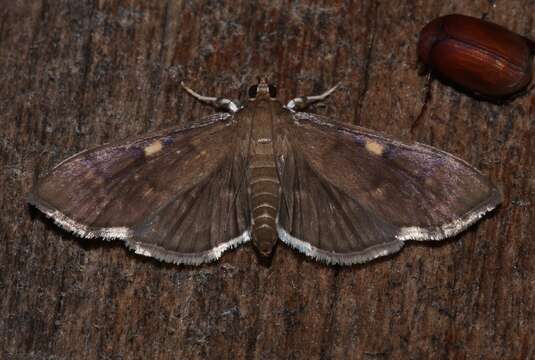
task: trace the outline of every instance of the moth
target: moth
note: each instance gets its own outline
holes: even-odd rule
[[[185,90],[199,100],[224,110],[206,118],[199,124],[184,128],[175,128],[83,151],[61,162],[36,184],[28,201],[64,228],[86,238],[121,239],[135,253],[178,264],[200,264],[218,259],[224,251],[251,240],[260,257],[270,257],[279,239],[308,256],[326,263],[347,265],[364,262],[399,251],[407,240],[439,240],[458,234],[500,203],[501,193],[479,171],[462,160],[436,148],[418,143],[405,144],[363,128],[337,122],[332,119],[303,111],[309,104],[324,100],[335,90],[336,86],[320,95],[294,98],[284,106],[276,99],[276,87],[263,79],[249,88],[249,103],[245,108],[228,99],[203,96],[182,84]]]

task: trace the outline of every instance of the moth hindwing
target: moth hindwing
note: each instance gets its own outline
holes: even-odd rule
[[[460,233],[500,203],[500,193],[478,170],[450,154],[423,144],[404,144],[366,129],[338,123],[328,118],[300,111],[310,103],[325,99],[336,87],[320,95],[293,99],[284,108],[275,98],[276,88],[262,80],[248,91],[251,97],[246,109],[229,100],[203,96],[184,86],[189,93],[201,100],[228,111],[210,116],[198,126],[169,130],[84,151],[63,161],[37,183],[30,195],[29,202],[66,229],[86,238],[122,239],[136,253],[175,263],[198,264],[218,259],[225,250],[251,240],[261,256],[270,256],[279,239],[309,256],[327,263],[347,265],[364,262],[398,251],[406,240],[439,240]]]

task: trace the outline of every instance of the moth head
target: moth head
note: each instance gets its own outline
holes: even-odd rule
[[[263,77],[258,79],[258,84],[252,85],[249,89],[248,93],[250,102],[256,100],[254,99],[269,98],[273,99],[276,98],[276,86],[267,82],[267,78]]]

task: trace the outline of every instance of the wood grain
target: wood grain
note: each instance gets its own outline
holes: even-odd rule
[[[210,1],[39,1],[4,1],[0,10],[0,294],[0,359],[316,359],[535,358],[535,143],[535,98],[533,92],[502,106],[478,101],[453,89],[417,75],[416,50],[418,31],[434,17],[455,12],[484,18],[535,38],[535,3],[531,1],[403,1],[399,2],[355,1],[236,1],[225,3]],[[251,245],[226,253],[220,261],[203,267],[172,266],[131,254],[117,243],[83,240],[62,231],[25,204],[26,195],[37,178],[62,159],[86,147],[168,126],[189,124],[214,110],[199,104],[178,88],[181,80],[205,94],[244,99],[246,88],[264,73],[277,82],[281,99],[321,92],[342,79],[343,87],[315,112],[381,131],[404,141],[417,140],[444,149],[474,164],[504,189],[503,206],[461,236],[442,243],[408,245],[400,254],[362,266],[342,268],[319,265],[280,244],[270,266],[260,263]]]

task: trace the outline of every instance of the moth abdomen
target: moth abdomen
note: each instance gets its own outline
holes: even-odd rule
[[[280,184],[273,155],[268,153],[260,154],[252,154],[251,161],[249,167],[249,190],[251,195],[252,229],[252,235],[254,243],[261,255],[266,256],[270,255],[278,239],[276,221],[278,211],[280,188]]]

